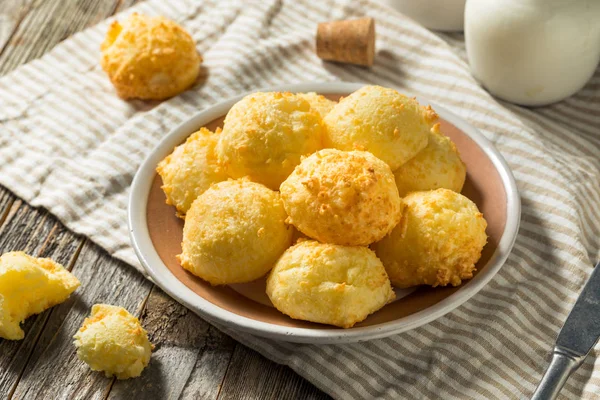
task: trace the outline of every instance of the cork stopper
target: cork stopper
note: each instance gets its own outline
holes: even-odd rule
[[[373,18],[368,17],[355,20],[334,21],[321,23],[318,25],[316,41],[316,49],[318,57],[325,60],[368,66],[372,66],[374,61],[375,49],[375,22]]]

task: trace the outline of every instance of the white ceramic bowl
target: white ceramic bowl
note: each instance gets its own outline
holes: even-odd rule
[[[472,126],[444,108],[418,97],[420,104],[430,104],[443,120],[442,131],[454,140],[467,165],[468,177],[463,193],[476,202],[488,220],[488,233],[490,240],[478,265],[479,272],[471,279],[458,288],[420,289],[411,294],[407,291],[399,292],[401,299],[369,317],[366,321],[350,329],[343,329],[293,320],[270,307],[263,290],[261,298],[254,293],[265,282],[240,286],[215,288],[186,272],[176,264],[174,256],[178,251],[182,223],[174,217],[174,211],[164,204],[164,198],[160,192],[160,181],[155,172],[156,165],[191,133],[225,115],[231,106],[244,96],[240,95],[199,112],[165,136],[141,165],[133,181],[128,208],[128,219],[132,244],[143,267],[156,284],[176,300],[209,321],[258,336],[287,341],[309,343],[337,343],[361,341],[384,337],[418,327],[444,315],[468,300],[493,278],[508,257],[517,234],[520,218],[520,200],[512,173],[502,156],[487,139]],[[362,84],[338,82],[289,85],[264,89],[265,91],[316,92],[323,94],[346,95],[360,88]]]

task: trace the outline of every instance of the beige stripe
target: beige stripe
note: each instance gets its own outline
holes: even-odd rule
[[[406,333],[379,340],[369,342],[368,344],[375,347],[373,351],[386,356],[382,357],[382,361],[393,366],[397,364],[402,374],[411,376],[413,380],[412,384],[416,383],[418,376],[425,375],[431,363],[430,357],[427,356],[423,350],[429,348],[430,342],[424,341],[421,337],[414,339],[409,331]]]
[[[548,284],[548,280],[542,275],[540,270],[527,271],[532,267],[527,263],[523,267],[521,261],[525,261],[527,256],[521,257],[522,253],[515,253],[513,260],[520,262],[518,271],[511,270],[516,266],[505,267],[511,271],[505,271],[498,278],[499,282],[489,287],[490,292],[494,293],[498,296],[506,296],[506,301],[510,301],[512,291],[518,294],[524,303],[533,304],[548,304],[547,301],[554,298],[553,291],[546,288],[536,288],[535,284],[543,281]],[[540,323],[550,324],[557,329],[559,328],[561,323],[567,315],[566,311],[560,308],[555,308],[556,302],[552,301],[552,308],[545,309],[541,308],[536,311],[541,319]],[[490,303],[489,310],[495,312],[495,306]],[[506,282],[517,287],[506,287]],[[486,298],[486,302],[491,303],[492,297]],[[571,292],[570,297],[575,298],[574,292]],[[516,277],[517,273],[522,276]],[[486,291],[486,296],[490,294]],[[511,326],[508,326],[509,331]]]
[[[339,391],[341,389],[353,398],[364,398],[364,395],[359,394],[360,389],[357,390],[355,383],[357,376],[356,374],[341,373],[344,369],[342,363],[337,363],[334,368],[336,372],[333,377],[330,374],[329,378],[334,380]],[[304,361],[304,365],[310,365],[321,374],[325,374],[333,370],[331,362],[324,358],[319,349],[315,349],[311,347],[305,346],[302,351],[306,357]],[[343,379],[352,375],[352,380]]]
[[[46,126],[52,135],[48,136],[44,135],[43,140],[47,143],[56,138],[54,150],[59,154],[63,153],[68,154],[63,143],[68,143],[72,146],[76,146],[78,155],[84,155],[84,153],[79,153],[91,148],[109,132],[115,129],[117,126],[109,126],[107,121],[116,120],[122,120],[119,115],[114,114],[110,109],[106,110],[107,119],[103,121],[96,118],[97,112],[85,105],[75,110],[67,103],[69,97],[65,95],[53,104],[45,107],[39,110],[37,117],[41,120],[42,126]],[[67,120],[73,120],[73,126],[78,126],[78,134],[76,139],[71,132],[65,131],[61,123]],[[62,122],[56,121],[56,115],[61,115]]]
[[[496,341],[500,341],[491,331],[500,332],[493,327],[495,321],[483,323],[479,322],[479,326],[485,325],[486,329],[475,329],[472,321],[467,325],[463,325],[463,319],[453,314],[453,326],[446,324],[441,329],[437,329],[437,325],[444,325],[444,320],[427,326],[422,331],[432,331],[432,337],[440,336],[436,341],[435,352],[439,351],[442,346],[449,350],[454,350],[455,353],[467,355],[469,360],[475,360],[485,366],[485,360],[489,360],[495,357],[495,351],[490,351],[490,349],[501,349],[503,346],[494,345],[486,339],[486,335]],[[484,369],[472,371],[476,374],[486,374],[489,381],[497,383],[504,383],[503,387],[506,388],[515,384],[514,378],[509,374],[503,372],[506,371],[514,372],[511,365],[512,359],[510,363],[503,363],[495,369],[490,369],[489,373]],[[477,344],[468,339],[474,336],[478,337]],[[474,351],[474,346],[481,348],[483,352]],[[471,327],[470,331],[462,329],[462,326]],[[501,361],[499,359],[494,362],[497,364]],[[465,362],[468,360],[463,356]],[[485,356],[489,353],[490,357]]]
[[[490,290],[485,290],[485,299],[481,301],[480,296],[475,296],[465,304],[465,309],[470,311],[468,312],[464,311],[465,318],[469,317],[473,314],[477,315],[480,321],[486,321],[491,313],[501,313],[509,320],[518,325],[520,329],[528,335],[528,339],[532,340],[535,339],[533,345],[547,344],[550,334],[543,335],[544,332],[548,333],[548,327],[547,320],[538,315],[530,313],[525,306],[511,312],[511,307],[517,308],[519,306],[513,302],[514,297],[509,296],[516,287],[506,287],[497,283],[490,286]],[[475,312],[475,308],[483,310]],[[506,282],[514,282],[511,279]]]
[[[360,398],[374,398],[379,390],[375,389],[364,372],[365,367],[369,368],[363,363],[363,371],[361,371],[356,362],[357,360],[353,357],[349,357],[347,353],[351,346],[343,349],[338,346],[325,346],[312,354],[318,354],[325,353],[328,359],[336,359],[339,361],[338,368],[346,373],[346,375],[351,375],[356,378],[352,381],[347,383],[359,394]]]
[[[549,198],[559,199],[566,205],[576,207],[573,198],[567,194],[563,195],[562,192],[556,192],[558,191],[551,192],[543,186],[539,186],[545,182],[536,183],[530,182],[525,182],[521,179],[519,184],[520,192],[528,188],[532,188],[531,192],[537,195],[543,195]],[[593,208],[580,207],[580,209],[584,214],[586,218],[596,218],[597,211]],[[583,204],[579,204],[581,205],[586,204],[584,200]]]
[[[572,294],[582,287],[581,286],[583,271],[578,270],[572,272],[577,274],[578,282],[574,282],[556,272],[565,268],[572,269],[572,265],[565,263],[560,263],[556,262],[555,257],[550,253],[541,249],[537,244],[533,244],[525,238],[518,240],[515,244],[513,252],[522,259],[527,260],[531,271],[545,275],[541,278],[546,278],[553,281],[558,287],[562,285]],[[568,296],[560,296],[567,301]]]
[[[90,36],[80,32],[70,37],[70,40],[58,44],[53,52],[51,57],[45,60],[59,70],[64,69],[65,64],[71,64],[68,73],[68,77],[75,77],[83,71],[94,67],[98,61],[99,55],[100,42],[91,40]]]
[[[266,47],[262,53],[263,55],[258,63],[254,64],[255,68],[250,72],[258,72],[262,70],[268,70],[270,66],[268,63],[270,59],[275,56],[275,58],[280,58],[283,56],[280,51],[275,55],[273,52],[281,49],[266,49]],[[290,71],[289,67],[287,67],[285,63],[281,65],[286,67],[285,70],[289,72],[295,79],[301,76],[295,74]],[[287,81],[286,77],[289,75],[281,75],[281,72],[278,72],[276,76],[282,81]],[[249,45],[252,44],[250,40],[246,43]],[[284,69],[282,68],[275,70],[281,71]],[[270,58],[267,54],[271,54]],[[271,84],[276,82],[268,82]]]
[[[357,349],[357,345],[349,345],[347,346],[329,346],[324,349],[333,359],[337,355],[341,356],[344,360],[339,365],[347,368],[351,364],[355,369],[354,375],[359,378],[363,385],[370,388],[368,395],[361,398],[378,398],[392,382],[393,385],[398,375],[394,375],[384,368],[378,363],[368,359],[362,350]],[[408,395],[410,394],[402,387],[401,391]],[[377,377],[377,379],[368,379],[373,377]],[[377,383],[374,385],[370,382]]]
[[[556,107],[550,110],[540,110],[539,115],[544,117],[559,124],[574,135],[584,136],[585,139],[597,145],[600,144],[600,138],[598,138],[598,132],[600,132],[600,118],[594,119],[590,117],[595,116],[589,112],[583,114],[583,110],[566,110]]]
[[[571,98],[565,100],[566,104],[570,105],[576,102],[581,102],[585,104],[589,104],[592,105],[596,103],[596,102],[600,102],[600,98],[596,92],[590,90],[588,94],[584,89],[579,92]],[[597,112],[597,110],[591,107],[590,112]]]
[[[449,380],[440,377],[438,372],[433,380],[431,375],[435,373],[435,365],[432,361],[432,356],[431,354],[434,350],[433,346],[436,341],[426,340],[426,336],[422,335],[416,337],[409,332],[402,339],[393,338],[379,341],[375,344],[385,345],[386,349],[380,348],[384,353],[393,354],[394,359],[397,359],[398,364],[402,366],[416,381],[410,385],[422,391],[426,389],[428,398],[435,398],[436,394],[440,392],[442,382],[446,382]],[[430,382],[438,382],[434,391],[426,384]],[[420,360],[421,367],[417,367],[413,365],[415,359]],[[423,348],[429,350],[428,352],[423,352]],[[486,390],[480,387],[479,390]],[[402,352],[397,350],[402,348]]]
[[[554,110],[558,110],[572,117],[565,118],[569,124],[573,119],[577,120],[580,118],[589,119],[597,125],[599,123],[600,117],[598,106],[600,106],[600,98],[596,99],[597,105],[590,101],[584,102],[579,100],[576,95],[564,101],[549,107],[540,109],[541,113],[544,114],[549,113]]]
[[[595,81],[590,81],[582,90],[581,92],[587,95],[590,94],[596,96],[600,90],[600,83]]]
[[[547,239],[537,233],[524,228],[523,234],[520,234],[518,244],[519,246],[523,245],[528,247],[531,254],[542,254],[545,258],[537,258],[535,264],[539,265],[546,265],[559,266],[570,269],[572,274],[575,274],[580,280],[588,274],[588,265],[591,265],[587,256],[587,253],[583,250],[577,254],[573,255],[561,250],[554,240]],[[573,267],[575,261],[579,267]],[[545,232],[542,228],[539,232]],[[563,277],[563,285],[564,281],[565,277]],[[539,240],[546,240],[545,242]],[[560,282],[560,276],[558,278]]]
[[[480,321],[477,326],[485,326],[485,329],[473,329],[473,322],[458,316],[454,318],[454,327],[444,323],[445,321],[427,326],[433,330],[434,325],[445,325],[441,329],[435,329],[434,335],[442,335],[443,339],[450,336],[450,340],[438,339],[438,343],[451,347],[454,342],[455,348],[467,352],[476,345],[482,349],[482,353],[474,352],[469,354],[471,359],[479,360],[483,365],[492,363],[497,368],[490,368],[491,373],[497,375],[497,379],[490,375],[490,381],[497,382],[501,378],[505,383],[504,387],[510,386],[518,388],[522,394],[523,390],[517,377],[529,375],[524,370],[520,369],[520,365],[528,366],[532,364],[531,358],[527,357],[523,349],[513,348],[506,345],[511,343],[510,339],[502,333],[511,332],[514,328],[506,323],[496,329],[493,322],[498,322],[488,314],[488,318]],[[517,357],[508,357],[502,358],[498,357],[499,353],[506,356],[507,350]],[[487,370],[481,367],[475,374],[483,374]],[[471,340],[474,335],[478,338],[477,343]],[[461,328],[471,326],[471,332]],[[486,340],[487,333],[494,342]],[[515,363],[515,358],[520,358],[519,364]],[[504,326],[508,326],[508,330],[505,330]],[[506,359],[511,362],[502,362]],[[490,357],[484,355],[489,353]]]
[[[444,353],[449,359],[456,358],[456,354],[467,354],[472,358],[483,360],[489,359],[483,353],[475,352],[471,344],[471,340],[457,340],[452,338],[453,334],[445,330],[443,335],[435,334],[430,333],[434,324],[429,324],[420,329],[420,335],[428,337],[435,343],[434,347],[435,353]],[[502,361],[503,365],[507,366],[509,371],[513,372],[520,375],[527,375],[518,364],[514,362],[512,357],[505,357]],[[514,386],[518,385],[518,381],[509,374],[501,374],[503,368],[497,368],[492,371],[498,374],[503,379]],[[500,331],[493,328],[493,323],[487,323],[486,328],[494,331],[495,335],[490,335],[490,338],[495,339],[501,346],[502,342],[496,337],[501,335]],[[479,335],[477,345],[485,341],[489,349],[497,349],[498,345],[495,346],[486,339],[484,335]],[[512,352],[514,356],[522,360],[522,354]],[[469,387],[469,381],[465,380],[461,381],[465,387]],[[458,316],[452,315],[453,319],[458,321],[464,323]],[[466,333],[455,327],[451,330]],[[461,363],[455,363],[453,368],[457,368]],[[467,337],[473,337],[466,332]],[[470,385],[475,383],[471,380]],[[488,350],[487,353],[494,354]],[[479,371],[484,373],[484,370]]]
[[[539,258],[538,254],[529,247],[519,242],[515,247],[514,255],[511,254],[512,260],[519,263],[507,267],[507,271],[503,271],[501,278],[505,280],[512,285],[519,285],[523,284],[529,287],[529,282],[536,282],[544,279],[546,287],[540,288],[532,288],[533,292],[537,298],[543,299],[547,297],[553,300],[554,304],[560,303],[555,299],[562,299],[566,301],[574,296],[574,291],[573,286],[579,288],[579,285],[565,285],[564,279],[553,270],[546,268],[543,270],[533,267],[540,264],[534,262],[530,255],[534,257]],[[560,316],[566,317],[566,314],[557,316],[554,311],[547,313],[542,313],[543,321],[554,321],[553,324],[560,324],[559,320],[554,319]],[[491,287],[499,296],[508,289],[501,286],[497,287],[492,285]],[[532,290],[528,289],[528,293]],[[510,297],[506,299],[509,301]]]
[[[554,225],[547,221],[541,219],[539,215],[533,215],[529,213],[523,213],[521,221],[522,227],[522,233],[527,237],[529,237],[528,233],[530,233],[532,239],[536,239],[541,242],[545,240],[550,240],[555,249],[569,254],[569,256],[582,255],[585,251],[584,246],[580,245],[575,247],[572,240],[573,238],[569,235],[552,229]],[[551,232],[551,234],[546,234],[546,232]]]
[[[529,204],[522,205],[523,212],[527,212],[530,214],[534,214],[538,212],[538,210],[546,214],[550,214],[556,218],[558,217],[567,220],[550,225],[554,229],[560,229],[566,234],[572,235],[574,237],[579,237],[585,242],[589,243],[593,240],[593,236],[596,234],[593,230],[589,231],[584,227],[578,224],[577,219],[573,218],[574,222],[561,216],[562,211],[551,207],[547,207],[543,202],[535,202],[534,206]],[[569,224],[569,228],[566,227],[565,222],[569,222]],[[572,228],[570,225],[574,225]]]
[[[391,372],[391,379],[385,379],[385,382],[392,385],[397,382],[398,376],[402,376],[404,382],[410,382],[410,388],[419,391],[422,396],[430,397],[436,395],[421,385],[417,386],[417,379],[414,375],[420,375],[426,373],[428,363],[421,359],[423,355],[414,352],[408,353],[412,350],[406,348],[406,342],[398,343],[394,337],[385,339],[372,341],[365,344],[363,348],[360,348],[361,353],[367,351],[374,356],[369,357],[372,365],[386,364],[387,368],[386,373],[388,377]],[[394,388],[405,395],[407,399],[412,397],[405,387],[395,385]],[[383,373],[376,371],[374,377],[379,378]],[[356,357],[361,360],[369,356],[360,356]],[[343,349],[345,349],[353,346],[343,346]],[[398,348],[402,348],[403,352],[398,352]]]
[[[527,240],[530,245],[533,241],[536,245],[542,245],[537,250],[546,254],[549,258],[546,262],[553,261],[560,261],[560,266],[575,268],[571,272],[575,274],[575,269],[578,270],[577,275],[580,279],[584,279],[587,274],[587,265],[590,264],[587,256],[587,252],[583,248],[578,250],[568,247],[556,240],[549,237],[544,237],[543,233],[548,232],[542,228],[534,225],[533,227],[525,221],[523,221],[523,227],[519,237],[523,240]],[[580,265],[576,268],[572,266]],[[548,236],[552,234],[550,231]]]
[[[576,189],[585,195],[579,201],[583,207],[582,210],[588,217],[598,213],[594,192],[591,187],[584,187],[578,188],[576,183],[572,183],[569,192],[562,189],[557,189],[544,180],[544,175],[541,164],[538,165],[539,173],[528,172],[524,173],[519,169],[513,170],[516,176],[519,180],[519,187],[521,191],[526,191],[531,188],[529,197],[554,199],[560,202],[560,206],[564,206],[564,204],[568,204],[577,207],[573,197],[577,198]],[[566,181],[568,178],[563,178],[559,175],[554,179]],[[597,223],[594,219],[584,221],[586,222]],[[579,217],[575,210],[573,210],[575,217]],[[540,186],[541,183],[545,186]]]
[[[553,288],[533,288],[526,292],[536,297],[535,301],[552,301],[555,306],[562,301],[556,299],[556,292],[558,297],[570,304],[574,301],[576,292],[573,288],[581,289],[581,282],[573,282],[567,281],[556,272],[557,263],[550,263],[551,259],[546,259],[545,255],[540,256],[540,252],[535,250],[535,245],[533,251],[531,244],[527,245],[522,242],[525,239],[519,239],[520,241],[515,246],[515,251],[512,259],[519,264],[510,267],[503,273],[502,278],[512,281],[513,278],[516,282],[529,281],[535,282],[540,280],[544,280],[546,285],[551,285]],[[553,310],[549,310],[550,314],[544,314],[545,319],[551,321],[558,316],[566,317],[566,313],[562,311]]]
[[[593,152],[590,148],[590,143],[583,139],[578,135],[572,133],[559,125],[551,124],[528,109],[523,108],[511,105],[506,105],[509,109],[525,118],[529,121],[538,125],[541,129],[537,130],[548,140],[556,142],[560,139],[561,146],[565,146],[565,148],[570,148],[577,142],[577,149],[579,152],[592,156]],[[564,145],[566,144],[564,136],[567,136],[572,145]]]

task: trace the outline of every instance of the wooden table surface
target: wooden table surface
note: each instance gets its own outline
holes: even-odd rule
[[[5,188],[0,187],[0,252],[22,250],[34,256],[49,257],[63,264],[81,280],[82,287],[67,301],[27,320],[24,324],[25,338],[19,341],[0,340],[0,398],[55,399],[69,398],[120,399],[188,398],[227,399],[232,398],[323,399],[328,397],[287,367],[275,364],[225,335],[170,298],[131,267],[110,257],[105,251],[85,238],[75,235],[44,210],[30,207]],[[39,57],[76,32],[94,24],[130,6],[136,0],[0,0],[0,75],[6,74],[20,65]],[[150,363],[140,378],[119,381],[92,371],[77,358],[72,338],[94,303],[105,303],[123,306],[139,317],[156,347]]]

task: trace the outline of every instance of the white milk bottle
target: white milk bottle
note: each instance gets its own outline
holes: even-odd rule
[[[465,9],[465,37],[467,54],[472,73],[490,93],[504,100],[523,105],[544,105],[559,101],[573,94],[583,87],[593,74],[600,60],[600,0],[468,0]]]

